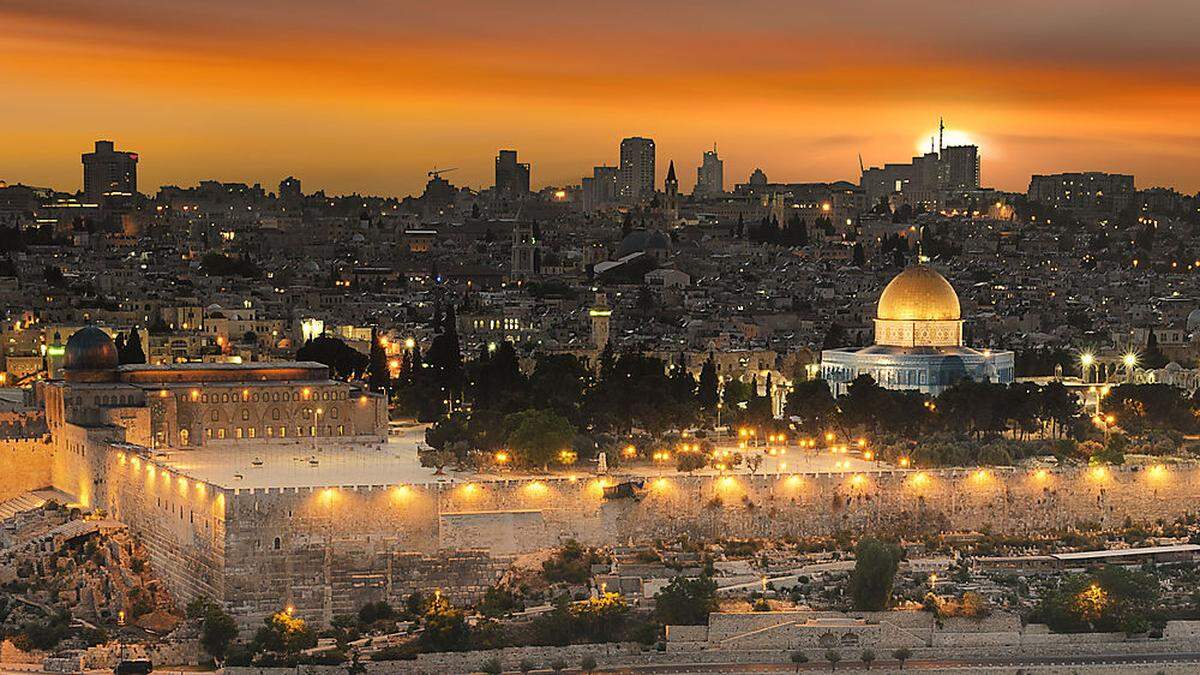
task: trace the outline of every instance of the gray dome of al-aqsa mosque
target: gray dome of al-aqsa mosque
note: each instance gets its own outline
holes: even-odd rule
[[[95,326],[87,326],[72,334],[67,341],[64,350],[63,370],[67,379],[79,381],[111,379],[117,369],[119,360],[114,340],[103,330]]]

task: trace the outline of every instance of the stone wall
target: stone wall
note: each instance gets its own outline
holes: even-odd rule
[[[224,598],[225,491],[220,487],[176,475],[155,462],[148,448],[120,442],[124,433],[116,427],[87,428],[65,423],[55,435],[55,450],[52,470],[54,486],[74,495],[84,505],[105,510],[112,517],[122,521],[144,545],[154,574],[166,584],[176,602],[182,605],[198,595],[220,600]]]
[[[48,436],[41,438],[0,438],[0,501],[17,496],[25,492],[51,486],[52,449]]]

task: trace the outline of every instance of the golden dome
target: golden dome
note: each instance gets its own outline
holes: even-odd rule
[[[905,270],[893,279],[884,290],[878,303],[877,318],[881,320],[914,321],[936,321],[959,320],[961,316],[960,304],[956,292],[946,279],[930,267],[919,265]]]

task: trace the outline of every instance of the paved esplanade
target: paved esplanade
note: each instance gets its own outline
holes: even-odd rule
[[[258,442],[243,440],[237,444],[224,447],[214,445],[198,450],[171,450],[157,460],[173,468],[176,473],[230,488],[305,487],[315,485],[361,485],[434,483],[440,481],[505,480],[519,477],[545,475],[538,472],[458,472],[447,466],[443,476],[436,476],[433,469],[420,464],[418,449],[424,442],[426,425],[413,425],[391,435],[386,443],[340,442],[331,438],[299,438],[288,441],[278,439]],[[814,451],[790,447],[781,455],[767,455],[757,473],[869,471],[880,467],[848,454],[833,454],[826,450]],[[641,466],[613,469],[610,473],[617,476],[657,476],[678,474],[672,460],[660,466]],[[595,473],[595,464],[582,464],[575,467],[574,473],[581,475]],[[745,454],[763,451],[754,449],[738,450],[734,443],[727,448]],[[718,473],[714,468],[694,472],[698,475],[712,475]],[[750,473],[744,465],[730,472],[737,474]],[[558,473],[570,474],[565,468]]]

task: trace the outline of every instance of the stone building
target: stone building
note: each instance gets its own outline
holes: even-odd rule
[[[952,286],[936,271],[924,264],[907,268],[889,283],[880,297],[875,322],[875,345],[863,348],[842,348],[823,350],[821,372],[835,396],[841,396],[856,377],[867,373],[884,388],[916,390],[935,396],[963,378],[1007,384],[1014,380],[1014,355],[1012,351],[976,350],[964,345],[963,322],[958,297]]]

